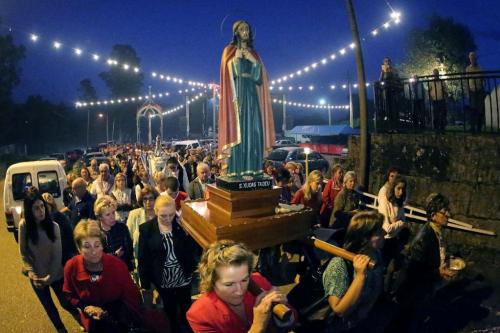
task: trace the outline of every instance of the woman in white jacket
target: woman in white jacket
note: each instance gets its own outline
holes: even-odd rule
[[[404,209],[404,203],[406,199],[407,185],[405,179],[398,175],[393,181],[387,184],[386,199],[379,203],[378,210],[384,217],[383,229],[386,233],[385,238],[385,242],[383,252],[384,261],[387,265],[392,258],[393,258],[402,250],[407,232],[403,232],[403,230],[407,230]]]

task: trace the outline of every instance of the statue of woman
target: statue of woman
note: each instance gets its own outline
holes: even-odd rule
[[[253,48],[253,39],[250,25],[246,22],[241,20],[233,23],[233,41],[224,49],[221,62],[221,97],[219,119],[219,156],[223,161],[226,176],[239,178],[250,179],[256,176],[262,175],[263,158],[265,153],[271,150],[275,139],[274,125],[269,87],[268,75],[260,58]]]

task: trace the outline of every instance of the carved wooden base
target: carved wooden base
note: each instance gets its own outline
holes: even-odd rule
[[[245,243],[250,249],[254,250],[279,244],[296,239],[302,239],[308,236],[313,215],[312,209],[305,209],[301,211],[275,215],[274,210],[278,202],[280,187],[272,190],[263,190],[239,192],[227,191],[209,185],[209,201],[190,201],[182,203],[182,214],[181,223],[186,230],[203,248],[207,248],[212,242],[223,239],[229,239]]]

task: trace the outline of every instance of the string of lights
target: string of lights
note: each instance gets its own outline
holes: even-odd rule
[[[70,51],[74,56],[81,58],[85,58],[95,63],[105,64],[111,67],[119,68],[125,72],[137,74],[146,72],[139,66],[135,66],[125,62],[121,62],[116,59],[109,57],[104,57],[102,52],[92,51],[87,51],[78,45],[74,46],[67,46],[71,44],[58,39],[50,41],[49,38],[43,38],[40,34],[34,33],[27,33],[19,29],[15,29],[9,26],[8,29],[10,33],[17,30],[28,35],[28,39],[34,44],[39,44],[46,40],[52,49],[60,52],[65,49]],[[204,88],[210,88],[212,84],[210,83],[206,83],[194,80],[184,80],[181,76],[173,74],[160,73],[157,71],[150,71],[150,77],[163,81],[183,85],[181,84],[186,84],[190,86]]]
[[[273,91],[287,92],[296,91],[314,91],[318,89],[319,88],[326,88],[323,86],[317,86],[313,84],[308,84],[310,85],[295,85],[282,86],[284,85],[276,86],[270,86],[270,90]],[[328,85],[328,89],[330,90],[343,89],[347,89],[349,85],[350,84],[353,88],[357,89],[359,85],[356,83],[343,83],[341,84],[332,84]],[[369,87],[373,83],[367,82],[365,87]]]
[[[286,101],[284,102],[283,100],[274,98],[272,101],[276,104],[284,104],[288,106],[311,109],[349,109],[349,105],[341,105],[321,104],[313,104],[298,102],[290,101]]]
[[[188,101],[184,103],[170,109],[166,111],[162,112],[162,116],[164,116],[175,112],[180,110],[184,109],[184,108],[186,104],[190,104],[200,99],[206,95],[206,90],[205,92],[199,93],[192,98],[187,100]],[[157,116],[158,115],[150,115],[151,118],[153,118]]]
[[[338,58],[340,56],[345,56],[349,50],[353,50],[358,46],[354,43],[350,43],[349,45],[341,48],[337,51],[332,53],[328,56],[324,57],[319,60],[315,61],[308,65],[302,68],[282,76],[277,79],[274,79],[270,81],[271,86],[275,86],[276,84],[280,84],[301,76],[319,68],[320,68],[320,65],[324,66]],[[370,34],[372,37],[376,37],[381,31],[389,29],[392,25],[398,25],[401,21],[401,13],[396,11],[392,11],[390,15],[390,20],[387,21],[371,31]]]
[[[63,49],[71,50],[74,56],[79,57],[85,57],[90,60],[97,63],[103,63],[111,67],[119,68],[126,72],[137,74],[142,73],[147,73],[141,67],[132,65],[124,62],[120,62],[116,59],[102,56],[100,52],[86,51],[80,46],[66,47],[67,43],[60,40],[52,40],[50,44],[52,48],[59,51]],[[285,75],[280,78],[271,81],[271,86],[282,83],[307,73],[319,67],[319,65],[325,65],[336,59],[338,55],[343,56],[347,54],[348,50],[352,50],[356,47],[356,43],[351,43],[347,46],[342,48],[326,57],[289,74]],[[213,83],[209,83],[193,80],[187,80],[178,75],[170,73],[161,73],[155,70],[150,72],[150,77],[166,82],[178,84],[186,84],[193,87],[197,87],[205,89],[212,88]],[[391,14],[391,19],[371,31],[371,36],[376,37],[381,30],[390,28],[393,24],[396,25],[401,22],[401,13],[394,11]],[[44,40],[39,34],[32,33],[28,33],[29,39],[32,43],[39,43]],[[9,27],[9,32],[13,31],[13,27]]]
[[[152,100],[169,96],[171,94],[168,92],[160,92],[160,93],[141,95],[132,97],[128,97],[112,99],[101,100],[91,101],[79,101],[75,102],[75,108],[89,107],[102,106],[119,104],[128,103],[141,102],[141,101],[150,99]]]

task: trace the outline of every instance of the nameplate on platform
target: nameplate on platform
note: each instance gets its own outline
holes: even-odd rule
[[[216,183],[217,187],[223,188],[232,191],[247,191],[267,189],[273,189],[273,182],[271,177],[260,176],[258,177],[254,177],[254,179],[250,180],[243,179],[239,178],[227,177],[221,177],[217,178]]]

